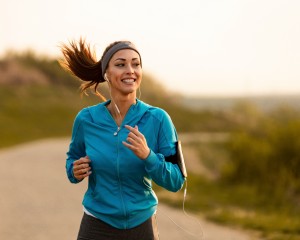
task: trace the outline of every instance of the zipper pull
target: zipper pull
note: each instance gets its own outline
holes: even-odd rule
[[[116,133],[115,131],[113,135],[116,136],[117,136],[119,131],[120,131],[120,127],[118,127]]]

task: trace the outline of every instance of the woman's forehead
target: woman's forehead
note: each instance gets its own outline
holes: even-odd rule
[[[112,61],[119,59],[130,60],[135,59],[139,59],[139,55],[136,51],[129,49],[123,49],[118,51],[113,55],[111,60],[114,60]]]

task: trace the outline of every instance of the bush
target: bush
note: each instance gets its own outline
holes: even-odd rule
[[[224,169],[222,176],[227,181],[243,183],[257,186],[260,189],[266,190],[280,197],[287,197],[293,200],[300,192],[300,180],[299,176],[300,162],[300,157],[299,153],[300,145],[300,114],[296,110],[284,108],[280,108],[267,115],[254,127],[250,128],[246,126],[233,134],[227,144],[230,156],[230,160]]]

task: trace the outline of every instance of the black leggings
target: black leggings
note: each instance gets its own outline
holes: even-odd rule
[[[156,216],[154,215],[146,221],[138,226],[130,229],[119,229],[115,228],[104,222],[94,217],[88,215],[84,213],[81,223],[79,231],[77,240],[159,240],[158,231],[156,221]]]

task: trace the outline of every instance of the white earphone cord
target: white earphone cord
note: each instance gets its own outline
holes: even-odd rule
[[[107,81],[109,89],[109,93],[111,98],[111,100],[113,103],[115,107],[120,118],[121,120],[122,118],[122,117],[119,109],[117,105],[112,96],[110,86],[110,82],[105,73],[104,78],[106,81]]]
[[[187,192],[187,179],[186,179],[184,192],[183,205],[183,211],[186,216],[192,219],[197,222],[200,227],[200,234],[196,234],[189,231],[185,229],[178,224],[170,217],[163,211],[160,210],[163,214],[169,218],[175,225],[183,231],[195,238],[200,237],[200,239],[204,239],[204,234],[200,221],[195,217],[189,215],[185,210],[185,203]]]

